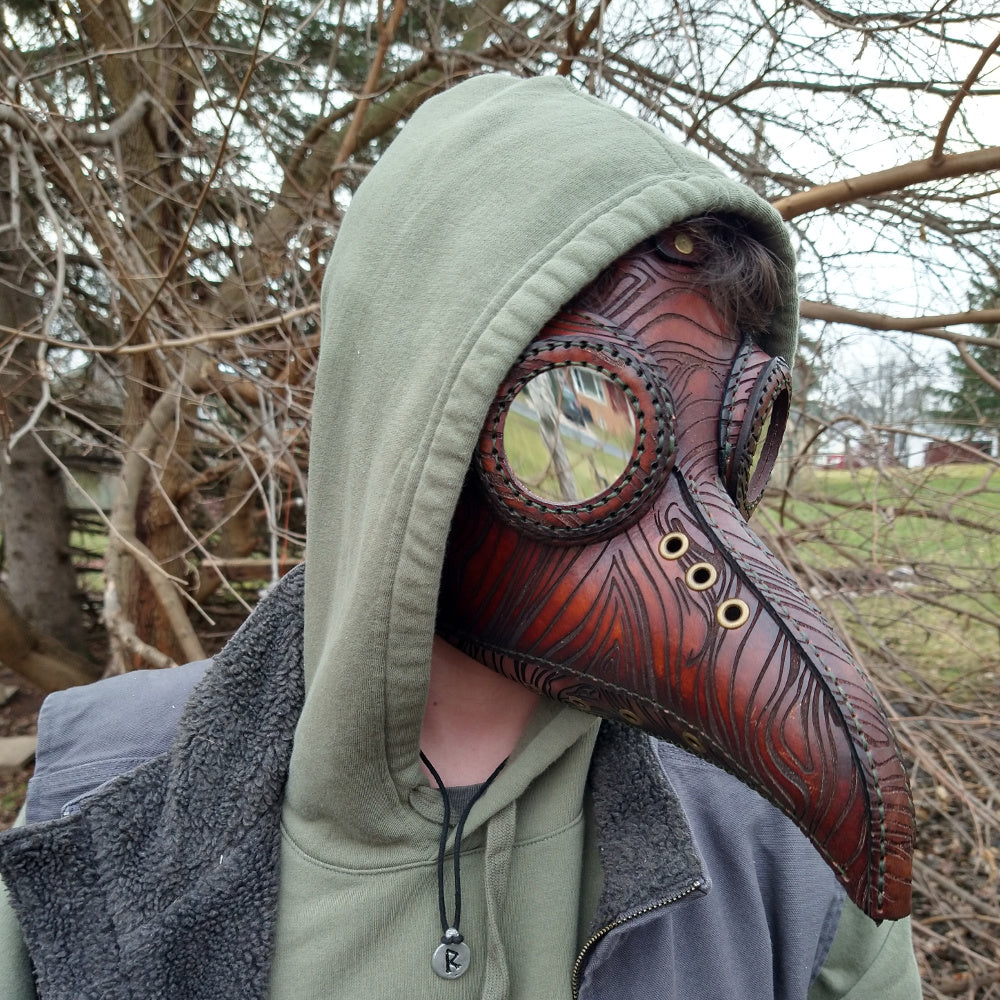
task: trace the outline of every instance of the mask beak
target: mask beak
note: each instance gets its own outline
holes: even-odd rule
[[[529,359],[531,371],[564,369],[577,362],[621,382],[634,405],[638,459],[601,501],[545,504],[529,493],[519,509],[505,490],[512,471],[505,462],[502,420],[487,421],[479,451],[480,476],[470,476],[454,518],[442,581],[438,628],[443,637],[482,662],[543,694],[667,739],[735,774],[798,823],[860,909],[876,921],[908,915],[914,824],[906,771],[877,692],[819,610],[752,530],[746,518],[762,486],[750,456],[782,433],[765,430],[767,415],[782,410],[783,383],[770,357],[727,331],[704,300],[688,292],[666,295],[664,273],[657,271],[656,313],[632,310],[627,325],[618,312],[598,320],[557,317]],[[619,341],[610,348],[604,339],[615,323]],[[660,377],[664,393],[641,396]],[[573,361],[585,348],[589,361]]]
[[[649,726],[658,713],[652,707],[640,727],[659,732],[736,775],[793,819],[808,836],[861,910],[874,919],[895,919],[909,914],[913,816],[906,772],[881,703],[871,684],[817,608],[742,519],[725,493],[675,471],[661,497],[653,524],[643,525],[643,536],[661,559],[656,587],[664,628],[651,700],[673,708]]]

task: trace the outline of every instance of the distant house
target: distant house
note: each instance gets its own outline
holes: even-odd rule
[[[974,463],[980,461],[982,456],[991,456],[992,452],[991,442],[986,440],[968,440],[961,442],[931,442],[926,445],[924,455],[924,464],[928,466],[935,465],[957,463]]]
[[[570,420],[581,425],[596,425],[610,437],[631,437],[634,432],[634,417],[626,397],[609,379],[580,365],[572,365],[558,373],[563,388],[562,403],[563,414]]]
[[[856,470],[881,465],[891,465],[898,464],[895,458],[887,450],[861,449],[857,451],[850,451],[843,453],[828,453],[818,455],[815,461],[816,467],[831,470],[839,469],[846,470]]]

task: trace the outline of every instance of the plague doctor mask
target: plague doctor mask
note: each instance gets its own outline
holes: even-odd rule
[[[489,412],[452,525],[443,573],[438,632],[465,653],[544,695],[669,740],[731,772],[791,817],[809,837],[859,908],[875,920],[900,918],[909,912],[913,814],[906,773],[878,695],[828,622],[747,524],[778,455],[790,401],[790,368],[721,316],[696,282],[699,254],[682,224],[620,259],[542,329],[503,381]]]

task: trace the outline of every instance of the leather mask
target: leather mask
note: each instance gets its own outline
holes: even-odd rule
[[[821,613],[747,524],[779,450],[790,394],[789,367],[726,324],[696,285],[696,271],[670,259],[669,232],[621,259],[542,330],[505,379],[491,408],[454,518],[442,578],[437,631],[463,652],[542,694],[667,739],[731,772],[791,817],[811,840],[859,908],[875,920],[903,918],[909,911],[914,816],[905,769],[878,695]]]

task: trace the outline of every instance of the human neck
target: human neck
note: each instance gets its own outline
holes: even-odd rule
[[[421,731],[420,747],[447,787],[478,784],[486,780],[500,762],[510,755],[521,736],[539,699],[539,695],[472,659],[435,635],[432,650],[430,682]]]

